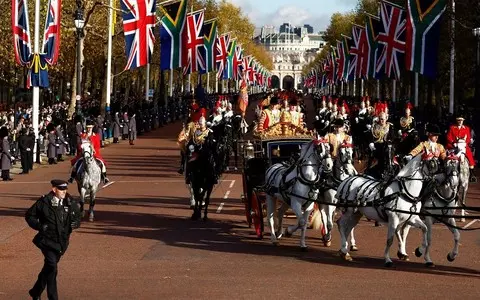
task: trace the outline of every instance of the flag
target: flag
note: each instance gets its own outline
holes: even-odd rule
[[[350,58],[350,63],[348,73],[351,77],[360,79],[361,78],[367,78],[368,66],[368,58],[369,54],[368,43],[365,28],[361,26],[354,24],[352,28],[352,34],[353,44],[349,50]]]
[[[346,81],[348,76],[349,58],[349,48],[348,39],[350,38],[342,35],[342,41],[337,41],[337,69],[336,80],[340,82],[342,81]],[[317,82],[316,81],[316,86],[318,86]],[[317,77],[316,80],[318,80]]]
[[[206,54],[205,69],[206,72],[210,72],[215,70],[215,55],[216,51],[217,31],[217,21],[218,20],[215,19],[204,22],[203,28],[204,38],[204,42]]]
[[[46,54],[34,54],[27,76],[27,89],[30,89],[32,87],[48,88],[49,86],[48,69],[48,65],[46,59]]]
[[[228,47],[230,40],[230,35],[228,34],[223,34],[217,39],[216,46],[216,54],[215,58],[218,72],[217,71],[217,76],[219,79],[223,79],[223,75],[225,71],[228,67],[227,65],[228,51]]]
[[[183,32],[184,47],[183,56],[183,75],[199,72],[205,72],[205,58],[206,52],[205,52],[203,27],[204,15],[204,10],[203,10],[187,15],[186,26],[185,30]]]
[[[244,68],[243,72],[244,76],[245,79],[248,84],[252,84],[253,82],[253,67],[252,65],[253,61],[253,57],[251,56],[246,56],[244,57],[243,58],[243,62]]]
[[[234,58],[236,50],[237,40],[235,39],[231,39],[228,46],[227,51],[227,64],[223,74],[223,79],[232,79],[233,77],[234,63]]]
[[[368,59],[368,66],[367,79],[370,77],[375,78],[376,74],[375,71],[376,67],[377,49],[377,41],[376,41],[380,28],[381,24],[380,22],[380,18],[369,14],[366,14],[366,24],[365,28],[368,45],[369,52]]]
[[[376,63],[376,70],[377,76],[385,74],[390,78],[399,79],[404,65],[404,58],[406,46],[405,43],[406,16],[405,11],[402,7],[396,5],[385,1],[382,1],[380,5],[381,29],[377,37],[378,47],[378,55]]]
[[[59,51],[60,43],[60,32],[61,10],[61,0],[50,0],[48,6],[48,12],[46,17],[44,34],[43,41],[43,52],[45,55],[45,61],[50,65],[54,65],[58,60]]]
[[[123,24],[125,40],[125,47],[127,59],[125,70],[129,70],[143,66],[149,63],[151,55],[153,51],[155,38],[153,31],[156,21],[155,13],[156,11],[156,0],[121,0],[121,7],[123,11]]]
[[[407,0],[406,44],[406,53],[405,57],[406,69],[419,73],[431,78],[435,78],[437,70],[438,49],[440,30],[440,20],[446,8],[447,0]]]
[[[186,14],[186,8],[187,0],[182,0],[175,2],[163,5],[163,9],[164,15],[161,20],[160,33],[161,55],[160,59],[161,61],[161,70],[168,70],[182,67],[182,52],[184,48],[183,44],[182,35],[185,26]]]
[[[232,76],[234,80],[241,80],[242,78],[244,68],[243,61],[243,51],[241,45],[236,45],[235,47],[233,59],[233,69]]]
[[[14,48],[15,56],[17,63],[23,66],[28,65],[31,61],[32,57],[32,52],[30,36],[29,27],[28,12],[27,1],[23,0],[12,0],[12,12],[11,16],[12,20],[12,29],[14,40]]]

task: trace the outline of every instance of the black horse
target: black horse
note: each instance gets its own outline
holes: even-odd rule
[[[187,146],[188,152],[187,171],[186,175],[191,185],[195,201],[194,211],[191,218],[193,220],[198,220],[201,216],[201,212],[203,207],[203,203],[205,203],[203,220],[208,221],[208,209],[210,198],[213,188],[217,181],[217,178],[215,172],[215,167],[216,163],[214,154],[216,146],[214,136],[209,134],[205,139],[204,143],[200,145],[195,144],[191,141]]]

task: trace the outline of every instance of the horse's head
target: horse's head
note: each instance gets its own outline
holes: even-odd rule
[[[84,139],[81,143],[81,149],[82,155],[85,160],[93,159],[94,151],[93,146],[89,140]]]
[[[316,155],[318,156],[319,160],[321,160],[327,156],[328,155],[330,155],[330,146],[328,142],[329,141],[324,138],[314,139],[313,143]]]
[[[352,164],[353,162],[353,144],[345,142],[341,144],[340,147],[338,155],[341,163],[344,164]]]
[[[431,176],[435,175],[439,171],[440,167],[439,160],[431,153],[424,153],[422,156],[422,171],[424,175]]]

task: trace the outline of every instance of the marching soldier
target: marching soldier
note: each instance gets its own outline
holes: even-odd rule
[[[447,145],[446,144],[447,149],[452,149],[456,148],[458,143],[462,141],[466,143],[465,155],[469,162],[470,172],[470,180],[476,183],[476,177],[474,173],[475,163],[474,157],[469,144],[473,143],[473,139],[471,137],[471,130],[468,126],[464,125],[464,119],[461,115],[456,118],[457,124],[451,126],[448,132],[446,137]]]
[[[57,147],[58,149],[59,145],[57,142],[57,137],[55,131],[55,127],[53,123],[49,123],[47,126],[47,131],[48,135],[47,138],[48,142],[47,151],[48,163],[51,164],[58,164],[55,160],[57,156]]]
[[[120,123],[119,112],[116,112],[115,114],[113,128],[113,143],[119,143],[119,139],[123,125]]]
[[[128,123],[128,133],[129,143],[130,145],[134,145],[134,142],[137,136],[137,133],[136,118],[135,112],[131,117]]]

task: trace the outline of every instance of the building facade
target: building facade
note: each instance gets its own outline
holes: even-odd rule
[[[301,75],[303,67],[313,61],[315,57],[325,45],[321,34],[313,34],[308,32],[313,32],[313,28],[307,24],[302,27],[296,27],[292,26],[288,23],[284,23],[278,32],[273,26],[265,26],[261,28],[260,33],[255,39],[256,42],[264,46],[272,56],[274,68],[271,70],[272,76],[272,88],[289,89],[298,88],[301,82]]]

